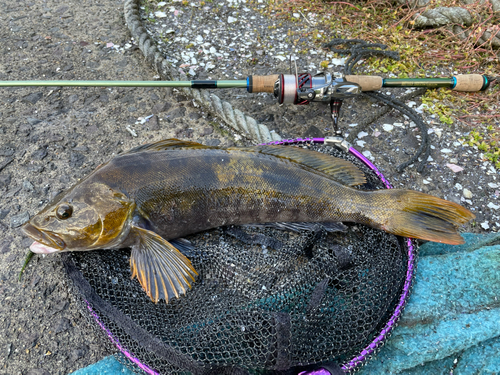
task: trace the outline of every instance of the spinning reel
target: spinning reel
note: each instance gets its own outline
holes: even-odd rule
[[[360,85],[353,82],[349,82],[342,76],[333,77],[331,73],[321,73],[313,76],[309,73],[301,73],[296,75],[288,74],[280,74],[274,84],[273,91],[274,95],[278,100],[279,104],[288,103],[299,105],[306,105],[312,102],[321,102],[330,104],[331,112],[335,133],[340,136],[341,132],[338,128],[338,121],[342,100],[348,98],[355,96],[361,93],[362,89]]]

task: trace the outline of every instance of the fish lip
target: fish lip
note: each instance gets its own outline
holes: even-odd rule
[[[21,227],[22,231],[29,237],[33,239],[43,245],[53,248],[57,250],[63,250],[66,246],[65,242],[61,238],[54,234],[50,232],[40,230],[31,224],[27,223]]]

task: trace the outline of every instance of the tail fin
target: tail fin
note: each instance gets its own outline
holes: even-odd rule
[[[389,195],[396,195],[397,209],[392,215],[381,227],[388,232],[401,236],[422,239],[437,242],[455,245],[464,243],[463,239],[457,231],[457,226],[465,223],[475,218],[475,215],[467,209],[455,203],[426,194],[414,191],[393,189],[395,190],[384,190],[379,192],[385,192]]]

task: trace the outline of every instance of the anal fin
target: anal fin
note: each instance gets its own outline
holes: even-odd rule
[[[341,231],[345,231],[347,228],[343,223],[339,222],[277,222],[273,223],[261,223],[243,224],[242,226],[250,227],[271,228],[281,230],[287,230],[299,233],[303,231],[317,232],[318,231],[323,230],[329,233],[337,232]]]
[[[137,243],[133,246],[130,260],[130,264],[133,278],[137,276],[138,280],[145,291],[154,303],[163,298],[167,302],[173,296],[179,297],[189,289],[197,274],[189,259],[185,257],[182,253],[171,244],[156,233],[139,227],[132,227],[138,239]]]

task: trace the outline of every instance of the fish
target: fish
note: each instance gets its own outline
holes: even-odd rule
[[[416,191],[400,189],[362,190],[358,187],[366,183],[366,177],[360,169],[347,160],[299,147],[272,145],[221,148],[202,145],[196,142],[169,139],[139,146],[108,161],[66,191],[60,194],[22,227],[22,231],[34,240],[30,248],[31,252],[44,254],[71,251],[131,248],[130,263],[132,279],[136,277],[147,295],[155,302],[185,295],[198,275],[190,260],[170,242],[188,235],[223,226],[259,223],[319,223],[352,222],[362,224],[400,236],[451,244],[460,244],[464,242],[457,228],[475,217],[469,210],[453,202]]]

